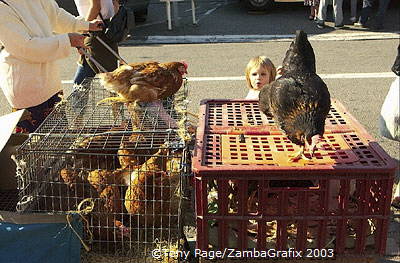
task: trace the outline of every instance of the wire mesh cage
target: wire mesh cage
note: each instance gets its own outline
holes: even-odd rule
[[[182,185],[182,177],[187,171],[187,151],[186,110],[187,82],[173,98],[169,98],[161,103],[135,104],[115,104],[109,105],[97,104],[101,100],[112,95],[102,87],[96,78],[85,82],[65,100],[62,101],[39,128],[18,150],[17,160],[21,169],[17,174],[18,179],[19,201],[17,205],[17,212],[40,212],[63,213],[74,211],[78,213],[91,209],[90,213],[84,215],[87,227],[83,240],[90,241],[93,250],[106,254],[120,255],[130,260],[148,258],[152,249],[162,246],[168,249],[177,248],[181,232],[180,212]]]

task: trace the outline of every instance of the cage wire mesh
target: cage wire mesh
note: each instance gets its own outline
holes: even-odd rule
[[[100,100],[113,95],[102,87],[97,79],[91,79],[86,81],[65,100],[60,103],[39,128],[18,150],[17,160],[24,167],[18,174],[19,201],[17,205],[17,212],[40,212],[63,213],[78,210],[79,204],[83,207],[93,206],[93,210],[84,217],[89,221],[83,239],[91,245],[92,251],[106,255],[119,256],[121,261],[126,262],[145,259],[150,260],[150,251],[155,248],[177,249],[181,232],[180,211],[182,187],[182,177],[187,171],[187,138],[187,100],[188,86],[186,82],[174,98],[168,98],[161,103],[133,104],[97,104]],[[94,255],[90,253],[83,257],[89,260]]]

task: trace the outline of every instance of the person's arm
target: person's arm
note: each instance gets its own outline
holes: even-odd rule
[[[90,0],[90,6],[89,11],[86,17],[86,20],[89,21],[93,20],[97,18],[99,14],[101,9],[101,5],[100,0]]]
[[[59,7],[57,3],[53,0],[42,0],[43,5],[48,15],[53,27],[53,31],[57,33],[65,33],[85,31],[97,31],[102,30],[102,21],[96,20],[91,19],[90,22],[86,21],[82,18],[78,18],[67,12],[63,9]],[[92,0],[95,1],[101,1],[99,0]]]
[[[53,31],[57,33],[63,33],[76,32],[87,31],[89,30],[90,22],[86,21],[82,18],[79,18],[74,16],[58,6],[58,4],[53,0],[41,0],[44,9],[48,16],[53,28]]]
[[[84,36],[75,33],[58,35],[46,37],[31,37],[26,27],[14,13],[6,12],[0,12],[0,43],[6,50],[2,52],[7,52],[16,58],[29,63],[44,63],[62,58],[68,57],[71,51],[71,46],[83,44],[83,40]]]

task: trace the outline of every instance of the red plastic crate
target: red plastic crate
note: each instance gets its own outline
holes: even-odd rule
[[[200,123],[197,133],[195,155],[192,159],[196,194],[197,238],[197,247],[201,250],[235,248],[242,251],[250,249],[264,250],[271,248],[282,250],[293,248],[299,251],[309,248],[333,248],[336,254],[351,254],[374,253],[384,254],[389,220],[391,196],[396,164],[339,102],[334,101],[327,123],[324,141],[313,160],[294,163],[287,162],[287,155],[297,149],[275,125],[273,121],[260,114],[256,101],[234,100],[210,100],[202,102]]]

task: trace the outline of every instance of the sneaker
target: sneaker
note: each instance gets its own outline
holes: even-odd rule
[[[350,22],[354,24],[357,20],[357,18],[355,17],[350,17]]]
[[[340,29],[344,28],[344,25],[342,24],[338,25],[335,25],[334,28],[336,29]]]
[[[366,24],[364,24],[360,22],[356,22],[355,24],[354,22],[354,26],[363,28],[367,28]]]
[[[317,22],[317,26],[319,29],[323,29],[325,26],[324,22]]]

